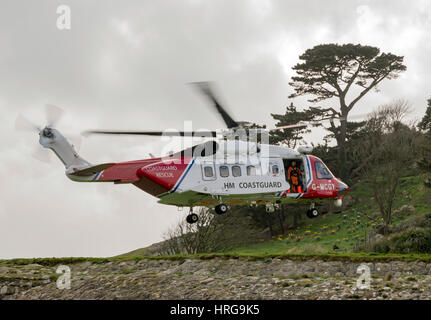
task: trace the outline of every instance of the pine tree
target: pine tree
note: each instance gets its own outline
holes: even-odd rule
[[[303,140],[303,135],[311,131],[306,127],[297,127],[295,128],[291,128],[280,130],[275,131],[271,133],[270,140],[270,144],[284,144],[291,148],[296,148],[299,143]],[[286,107],[285,114],[271,114],[274,120],[277,120],[276,127],[292,125],[298,124],[300,122],[305,122],[312,121],[315,115],[310,110],[298,111],[296,107],[292,103]]]
[[[425,142],[423,148],[423,152],[424,156],[417,161],[419,167],[426,172],[431,173],[431,98],[427,100],[428,106],[425,114],[421,121],[418,125],[419,129],[425,131]],[[431,177],[427,177],[424,183],[427,187],[431,187]]]
[[[354,106],[372,89],[377,89],[378,85],[385,79],[394,79],[402,72],[406,70],[402,56],[398,56],[391,53],[382,53],[378,47],[350,44],[341,45],[335,44],[322,44],[307,50],[300,57],[301,62],[295,65],[293,69],[298,74],[292,77],[290,84],[295,91],[289,98],[307,95],[313,95],[309,102],[317,102],[337,97],[339,104],[339,112],[333,113],[341,118],[339,133],[337,137],[339,160],[340,175],[343,180],[347,178],[346,142],[347,122],[348,115]],[[353,87],[360,90],[358,94],[352,97]]]
[[[426,112],[423,118],[419,124],[418,123],[418,128],[424,131],[429,132],[431,131],[431,98],[427,100],[428,106],[426,110]]]

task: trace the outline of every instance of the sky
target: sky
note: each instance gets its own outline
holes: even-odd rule
[[[235,119],[251,121],[273,127],[274,123],[269,113],[283,113],[290,101],[300,108],[310,107],[309,97],[287,98],[293,91],[288,82],[294,74],[292,68],[305,50],[321,43],[355,43],[379,47],[382,51],[404,56],[407,71],[397,79],[383,81],[378,92],[372,91],[356,105],[351,114],[363,114],[399,98],[409,100],[413,109],[410,118],[415,121],[422,117],[426,108],[426,101],[431,95],[430,83],[431,67],[431,2],[427,0],[404,1],[386,0],[363,1],[217,0],[130,0],[120,1],[68,0],[59,1],[1,0],[0,5],[0,112],[3,125],[0,129],[0,258],[72,256],[114,256],[162,240],[164,233],[188,213],[172,207],[157,204],[157,199],[130,185],[121,185],[72,182],[65,177],[63,164],[56,159],[51,163],[41,162],[31,156],[34,149],[39,147],[37,133],[17,132],[14,128],[16,118],[20,113],[40,125],[46,124],[44,106],[49,102],[67,111],[57,128],[68,137],[78,136],[82,130],[98,128],[133,130],[183,129],[185,121],[191,121],[194,129],[205,128],[210,129],[223,128],[223,123],[204,98],[187,84],[196,81],[214,81],[219,95]],[[80,156],[93,163],[133,160],[147,158],[149,153],[160,155],[171,141],[153,137],[117,137],[96,136],[82,139]],[[71,11],[71,27],[68,31],[57,28],[57,8],[61,5],[68,5]],[[312,132],[308,140],[318,144],[324,132]],[[335,99],[319,104],[337,107]]]

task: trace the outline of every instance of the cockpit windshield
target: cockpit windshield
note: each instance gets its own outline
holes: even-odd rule
[[[321,162],[319,161],[315,161],[315,169],[316,175],[318,179],[331,179],[332,177],[332,175],[325,165]]]

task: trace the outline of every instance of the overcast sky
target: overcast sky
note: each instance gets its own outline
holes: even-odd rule
[[[38,134],[14,132],[14,121],[20,113],[39,124],[44,125],[44,103],[55,104],[68,111],[57,128],[66,135],[75,135],[88,128],[131,129],[182,129],[184,120],[193,120],[193,128],[221,128],[223,124],[204,99],[188,86],[189,82],[211,80],[216,82],[218,91],[235,118],[275,126],[269,113],[283,113],[292,90],[288,84],[299,55],[309,48],[322,43],[355,43],[377,46],[383,51],[405,56],[407,71],[397,79],[384,81],[379,92],[371,92],[353,109],[352,114],[361,114],[393,99],[406,98],[415,107],[411,119],[423,117],[427,100],[430,96],[431,54],[431,0],[400,1],[287,1],[248,0],[96,1],[33,1],[1,0],[0,5],[0,108],[2,123],[0,127],[0,258],[54,256],[110,256],[120,254],[161,240],[164,232],[187,214],[172,207],[157,204],[157,199],[131,185],[83,184],[70,181],[65,177],[63,165],[58,161],[46,164],[31,157],[32,149],[38,146]],[[159,155],[167,141],[150,137],[91,137],[84,140],[79,154],[92,163],[148,158],[148,152]],[[60,3],[71,7],[71,30],[60,30],[56,27],[57,7]],[[299,108],[310,106],[305,97],[292,100]],[[319,133],[311,137],[319,143]]]

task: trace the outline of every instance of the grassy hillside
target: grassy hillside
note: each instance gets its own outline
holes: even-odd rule
[[[371,229],[378,227],[382,222],[377,205],[373,198],[372,190],[368,184],[359,182],[351,188],[350,195],[352,203],[343,213],[335,214],[326,214],[314,219],[304,219],[296,230],[293,230],[286,235],[280,235],[270,240],[249,246],[236,248],[234,252],[245,254],[274,253],[292,253],[311,252],[318,253],[333,252],[334,245],[338,247],[337,251],[350,252],[368,236]],[[395,213],[393,219],[393,228],[416,216],[422,216],[431,212],[431,191],[423,186],[424,176],[410,176],[402,178],[394,204]],[[404,206],[413,206],[415,210],[398,210]]]
[[[314,219],[309,219],[304,216],[296,230],[290,230],[284,235],[275,236],[268,240],[261,240],[257,243],[235,248],[231,250],[221,253],[230,256],[241,256],[264,257],[276,255],[282,256],[287,255],[304,254],[325,255],[335,253],[345,256],[349,255],[368,238],[370,231],[377,228],[383,223],[370,186],[365,182],[359,182],[352,186],[348,197],[349,206],[341,213],[330,213],[322,215]],[[421,175],[413,175],[402,178],[396,196],[393,207],[394,212],[392,228],[396,228],[413,220],[431,214],[431,190],[423,185],[425,177]],[[143,256],[147,255],[147,248],[142,248],[124,254],[119,257]],[[408,207],[409,210],[399,210]]]

